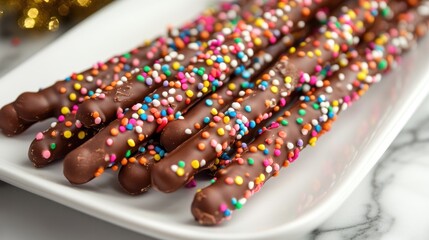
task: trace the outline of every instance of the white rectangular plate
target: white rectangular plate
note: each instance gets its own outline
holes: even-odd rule
[[[190,205],[195,189],[184,189],[172,194],[163,194],[153,191],[139,197],[131,197],[121,192],[114,174],[108,173],[84,186],[71,186],[62,175],[62,164],[58,163],[43,169],[35,169],[27,159],[27,148],[36,132],[47,126],[48,122],[33,127],[21,136],[12,138],[0,137],[0,179],[24,189],[99,218],[144,234],[164,238],[203,239],[223,238],[228,239],[293,238],[311,231],[327,218],[346,198],[375,164],[429,91],[429,58],[421,53],[429,53],[429,39],[427,38],[408,55],[398,69],[388,76],[348,111],[341,115],[330,133],[322,138],[316,147],[305,151],[299,160],[287,169],[283,170],[280,176],[268,182],[261,192],[253,197],[242,210],[235,212],[232,220],[216,227],[202,227],[195,223],[190,212]],[[0,105],[5,104],[15,99],[18,94],[24,91],[34,91],[68,75],[73,70],[82,70],[96,61],[105,59],[114,54],[123,52],[141,43],[143,39],[150,38],[162,33],[170,23],[177,24],[190,19],[209,4],[210,0],[198,1],[187,0],[177,1],[139,1],[135,0],[115,2],[67,33],[14,70],[0,80]]]

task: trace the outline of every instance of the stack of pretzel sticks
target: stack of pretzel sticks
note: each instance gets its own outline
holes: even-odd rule
[[[306,1],[280,1],[263,6],[251,1],[236,5],[243,8],[251,3],[254,10],[256,5],[261,10],[251,16],[236,11],[236,16],[247,16],[242,20],[224,18],[223,24],[228,21],[228,25],[212,31],[208,41],[199,34],[175,34],[166,41],[167,56],[126,75],[117,78],[103,90],[95,90],[90,97],[82,97],[82,103],[72,107],[59,106],[61,120],[53,124],[51,129],[37,135],[30,149],[29,154],[36,166],[43,166],[55,159],[65,156],[64,173],[68,180],[75,184],[82,184],[101,174],[105,168],[125,164],[119,175],[122,183],[133,178],[130,169],[148,169],[148,157],[158,160],[165,155],[164,159],[153,165],[145,174],[151,175],[151,183],[158,189],[165,192],[174,191],[189,182],[195,174],[213,165],[218,157],[235,144],[237,156],[218,171],[217,182],[205,189],[198,192],[193,205],[193,212],[198,221],[204,224],[214,224],[229,216],[232,210],[241,208],[248,197],[258,190],[264,181],[279,170],[280,166],[276,159],[287,159],[285,165],[295,160],[306,143],[301,139],[294,141],[283,141],[286,136],[282,128],[292,128],[292,124],[286,120],[297,106],[300,116],[294,131],[313,136],[308,141],[311,145],[329,124],[304,124],[307,115],[302,102],[321,101],[318,109],[328,117],[324,122],[330,122],[339,109],[337,105],[348,106],[341,101],[333,103],[334,107],[326,107],[326,101],[314,97],[322,91],[332,94],[336,87],[332,84],[334,77],[343,71],[351,76],[347,66],[377,53],[381,41],[386,38],[389,43],[396,23],[387,23],[395,16],[407,10],[410,5],[419,4],[419,1],[353,1],[341,7],[329,18],[321,9],[338,5],[342,1]],[[287,48],[296,37],[307,33],[305,23],[317,14],[324,23],[317,31],[296,47],[291,48],[268,68],[272,59]],[[133,83],[146,82],[150,79],[160,79],[158,88],[138,96]],[[267,130],[262,125],[292,104],[291,109]],[[13,102],[2,109],[2,118],[16,116],[17,108]],[[156,133],[160,133],[162,145],[173,152],[166,154],[162,147],[152,143],[144,148]],[[395,59],[391,57],[384,61],[380,61],[378,71],[385,71]],[[248,165],[259,171],[263,165],[263,173],[255,177],[241,167]],[[182,54],[180,49],[191,52],[192,57],[183,57],[189,64],[174,62]],[[396,46],[387,52],[396,57],[409,46]],[[188,37],[199,38],[199,43],[188,42],[181,48],[176,45]],[[354,50],[362,35],[369,30],[364,39],[369,45]],[[229,169],[240,169],[232,171],[245,171],[242,175],[228,176]],[[414,22],[406,26],[402,23],[403,33],[418,24]],[[51,159],[57,147],[62,144],[62,153]],[[245,144],[248,136],[257,137],[252,145]],[[149,156],[141,157],[140,149],[149,149]],[[262,153],[263,160],[259,155],[243,160],[245,155]],[[137,182],[137,193],[148,188]],[[277,134],[274,139],[262,138],[272,132]],[[375,80],[362,74],[356,78],[364,80]],[[419,26],[416,31],[418,37],[425,31]],[[382,36],[371,42],[368,36]],[[114,102],[111,108],[105,109],[109,102]],[[47,141],[53,137],[61,143]],[[37,120],[21,120],[26,124]],[[65,99],[69,102],[74,98],[69,95]],[[298,96],[300,100],[296,103],[292,100]],[[413,15],[410,10],[403,16]],[[228,7],[229,11],[238,7]]]
[[[420,5],[397,16],[394,21],[385,21],[375,27],[366,35],[365,42],[350,54],[346,66],[342,66],[332,76],[328,77],[328,84],[301,95],[298,102],[289,109],[285,111],[249,145],[236,156],[228,166],[218,171],[213,184],[197,192],[192,205],[192,212],[197,221],[203,224],[210,225],[217,224],[231,217],[232,212],[242,208],[249,198],[260,191],[265,182],[273,176],[277,175],[282,167],[286,167],[297,159],[301,151],[308,145],[313,146],[321,135],[329,131],[338,114],[345,110],[363,95],[371,85],[380,81],[383,73],[396,66],[401,55],[415,45],[416,41],[427,33],[429,26],[429,1],[421,1]]]
[[[53,161],[64,158],[67,153],[94,135],[102,127],[85,127],[80,120],[76,122],[76,114],[82,103],[88,101],[92,102],[109,95],[114,96],[109,106],[116,113],[119,107],[127,107],[133,103],[130,88],[141,95],[146,95],[166,83],[167,77],[173,76],[181,68],[187,65],[195,53],[207,47],[207,41],[229,29],[233,29],[239,20],[250,21],[266,8],[273,4],[272,0],[264,5],[258,0],[235,3],[226,3],[221,5],[219,10],[210,9],[197,18],[194,22],[187,24],[180,29],[170,31],[170,36],[158,38],[145,46],[111,59],[105,63],[98,64],[91,69],[79,74],[74,74],[70,77],[36,93],[25,93],[19,96],[16,101],[3,107],[0,113],[4,123],[10,126],[0,126],[5,134],[21,132],[23,128],[17,126],[30,126],[22,122],[34,123],[35,119],[40,120],[51,117],[57,117],[57,122],[52,124],[52,128],[38,135],[35,142],[30,148],[29,155],[35,166],[41,167]],[[150,67],[150,71],[141,71]]]

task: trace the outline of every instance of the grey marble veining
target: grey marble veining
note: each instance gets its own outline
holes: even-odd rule
[[[427,98],[410,121],[398,136],[375,167],[339,210],[321,226],[306,237],[306,239],[318,240],[333,239],[429,239],[429,191],[427,187],[429,183],[429,104],[429,98]]]

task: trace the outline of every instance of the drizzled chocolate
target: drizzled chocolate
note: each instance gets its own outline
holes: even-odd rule
[[[310,37],[297,48],[292,48],[287,55],[283,55],[280,60],[265,72],[256,82],[256,87],[246,96],[236,99],[226,112],[215,115],[207,127],[203,129],[201,134],[196,135],[188,140],[152,168],[152,186],[163,192],[171,192],[177,190],[184,185],[198,172],[213,165],[215,161],[229,146],[233,145],[235,141],[240,140],[246,135],[251,135],[260,127],[260,123],[269,118],[290,100],[289,94],[298,83],[320,85],[321,79],[311,74],[322,72],[323,66],[340,56],[340,51],[346,51],[357,43],[356,41],[374,22],[374,18],[368,18],[367,14],[372,13],[373,9],[364,7],[354,4],[348,8],[343,8],[336,13],[338,17],[332,16],[328,19],[325,26],[320,27],[318,33]]]
[[[397,22],[392,23],[386,20],[384,27],[388,30],[378,29],[373,29],[373,41],[363,45],[358,49],[359,53],[356,58],[350,60],[349,64],[343,67],[330,78],[330,84],[313,92],[309,92],[301,97],[299,102],[279,118],[250,145],[245,153],[235,158],[231,164],[217,173],[214,183],[196,193],[192,206],[192,213],[199,224],[210,225],[217,224],[231,217],[232,212],[242,208],[250,197],[261,189],[264,183],[272,176],[277,175],[281,167],[285,167],[297,159],[302,149],[309,145],[314,145],[319,137],[331,128],[331,124],[339,113],[347,108],[364,94],[371,85],[381,79],[381,73],[386,71],[397,63],[397,57],[412,46],[416,39],[424,35],[428,29],[428,15],[419,14],[423,11],[410,10],[406,13],[400,14]],[[424,6],[426,14],[428,13],[428,8]]]
[[[137,147],[143,143],[145,139],[163,128],[168,121],[180,117],[181,112],[189,108],[198,100],[221,86],[229,77],[233,73],[233,69],[242,64],[247,67],[254,52],[273,44],[286,34],[305,27],[305,21],[312,17],[317,9],[324,6],[334,4],[335,1],[319,1],[315,4],[311,2],[304,3],[291,1],[287,3],[280,3],[277,8],[266,12],[252,24],[239,23],[232,33],[224,37],[220,36],[214,41],[210,42],[209,50],[199,56],[197,61],[176,75],[177,80],[159,95],[154,93],[146,97],[143,103],[134,105],[122,118],[114,121],[108,126],[87,142],[67,155],[64,162],[64,174],[69,181],[76,184],[84,183],[101,174],[105,168],[135,151]],[[115,134],[111,133],[112,129],[119,129],[119,131],[113,130]]]

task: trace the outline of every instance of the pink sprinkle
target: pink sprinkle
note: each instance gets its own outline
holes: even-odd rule
[[[210,141],[210,144],[214,149],[217,145],[217,141],[213,139]]]
[[[139,59],[135,58],[134,58],[132,62],[132,65],[135,67],[139,66],[140,63]]]
[[[149,115],[148,117],[147,115],[147,121],[149,122],[153,122],[154,120],[154,116],[153,115]]]
[[[51,152],[48,150],[44,150],[42,153],[42,157],[46,159],[49,159],[51,155]]]
[[[35,139],[38,140],[42,140],[44,137],[42,132],[38,132],[36,135]]]
[[[316,132],[318,131],[312,130],[311,135],[313,137],[317,137],[318,133]]]
[[[242,158],[237,158],[236,161],[239,162],[237,163],[241,165],[244,164],[244,159]]]
[[[106,141],[106,143],[109,147],[110,146],[113,144],[113,139],[112,138],[108,138]]]
[[[148,59],[152,59],[154,56],[155,55],[151,52],[148,52],[146,55]]]
[[[183,96],[179,95],[178,95],[174,98],[176,98],[176,101],[181,102],[183,100]]]
[[[280,101],[280,106],[282,107],[286,105],[286,100],[283,98],[281,98]]]
[[[169,104],[167,100],[166,99],[162,99],[161,101],[161,105],[166,106]]]
[[[76,120],[75,125],[77,128],[81,128],[82,127],[82,123],[78,120]]]
[[[126,130],[125,126],[119,126],[119,131],[123,133],[123,132],[127,131]]]
[[[280,157],[281,151],[279,149],[275,149],[274,152],[274,156],[278,157],[279,155]]]
[[[102,118],[98,117],[94,119],[94,123],[98,125],[99,124],[101,123],[101,119]]]
[[[219,210],[222,212],[226,211],[228,208],[226,204],[222,203],[219,207]]]
[[[263,166],[266,167],[270,165],[269,160],[268,159],[264,159],[263,162]]]
[[[219,122],[223,119],[222,118],[218,116],[214,116],[213,118],[214,122],[218,123]]]
[[[129,120],[129,124],[135,125],[136,123],[136,119],[132,118]]]
[[[97,97],[100,99],[105,99],[106,95],[103,93],[102,93]]]
[[[161,83],[162,80],[161,77],[157,76],[159,77],[154,78],[154,81],[157,83]]]
[[[197,183],[195,179],[190,179],[192,180],[188,182],[185,186],[185,188],[193,188],[197,186]]]
[[[63,122],[65,120],[65,116],[64,115],[60,115],[58,118],[58,122]]]
[[[116,158],[117,158],[115,154],[111,154],[110,157],[110,162],[115,162]]]
[[[170,107],[167,109],[167,114],[170,114],[168,115],[173,114],[174,114],[174,109]]]

